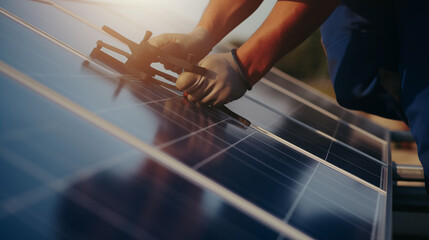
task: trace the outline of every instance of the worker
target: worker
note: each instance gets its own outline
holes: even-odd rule
[[[425,72],[425,67],[429,66],[428,58],[429,54],[429,33],[425,30],[429,22],[429,1],[383,0],[376,1],[370,0],[301,0],[277,1],[268,17],[255,33],[239,48],[230,52],[213,54],[206,56],[219,41],[255,11],[263,0],[211,0],[193,31],[187,34],[166,33],[152,38],[149,43],[166,50],[173,43],[179,46],[179,51],[174,54],[184,58],[190,53],[199,61],[199,65],[208,69],[208,74],[203,76],[187,72],[180,73],[176,83],[177,87],[187,93],[187,99],[215,106],[225,104],[239,98],[263,77],[280,58],[292,50],[321,26],[322,41],[327,54],[329,71],[339,105],[355,110],[360,110],[387,118],[403,120],[408,124],[418,147],[418,154],[425,171],[426,187],[428,191],[429,161],[429,96],[429,78]],[[399,92],[388,91],[382,82],[394,82],[395,78],[390,76],[397,76]]]

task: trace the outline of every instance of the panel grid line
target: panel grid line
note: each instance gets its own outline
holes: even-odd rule
[[[120,163],[124,161],[129,157],[136,153],[136,151],[125,152],[106,160],[81,169],[75,173],[73,173],[64,177],[58,178],[32,163],[13,152],[0,146],[0,155],[3,155],[8,162],[38,179],[42,181],[43,185],[39,187],[26,192],[21,193],[17,195],[9,197],[7,200],[3,200],[0,204],[0,206],[11,214],[14,214],[30,206],[39,200],[47,196],[46,187],[48,187],[58,192],[62,191],[68,186],[67,183],[75,179],[91,176],[112,166]]]
[[[334,141],[343,146],[366,157],[375,162],[380,164],[387,167],[387,163],[386,163],[371,156],[365,153],[360,150],[348,145],[341,141],[319,130],[318,130],[311,126],[298,120],[284,114],[259,101],[251,97],[246,96],[246,97],[267,108],[294,122],[306,128],[311,130],[316,133],[332,141]],[[340,123],[339,121],[337,124],[337,128]]]
[[[286,215],[284,219],[285,222],[289,222],[290,219],[292,215],[299,203],[303,195],[313,178],[319,167],[320,163],[319,161],[318,163],[308,181],[307,181],[299,195],[293,204],[291,208]],[[333,144],[333,141],[331,141],[328,151],[328,153],[325,157],[325,160],[326,162],[330,151]],[[339,125],[337,124],[335,131],[335,133],[338,129]]]
[[[264,163],[257,159],[240,149],[237,149],[237,151],[239,151],[246,155],[247,155],[252,158],[256,161],[260,162],[261,164],[265,165]],[[281,175],[286,177],[294,181],[295,181],[287,176],[276,170],[267,165],[266,166],[268,167],[281,174]],[[372,200],[365,195],[364,195],[359,192],[357,192],[359,195],[369,200]],[[287,165],[288,166],[294,169],[296,172],[303,173],[301,170],[298,170],[291,166]],[[334,179],[333,179],[328,175],[327,175],[320,173],[324,176],[332,180],[336,180]],[[265,153],[270,156],[271,154],[266,152],[262,150],[260,150],[260,151]],[[341,183],[337,183],[350,189],[352,189]],[[271,156],[275,159],[278,160],[278,159],[279,158]],[[297,161],[300,161],[292,157],[291,158]],[[278,152],[279,151],[281,150],[278,150],[275,148]],[[304,165],[307,166],[309,165]],[[255,147],[257,147],[256,145]],[[319,165],[319,162],[318,163]]]
[[[171,97],[162,99],[154,100],[149,101],[140,103],[132,104],[121,106],[109,108],[102,109],[94,111],[93,112],[93,113],[98,115],[99,114],[108,112],[113,111],[125,109],[135,107],[144,106],[152,103],[156,103],[160,102],[180,98],[177,96],[175,97]]]
[[[156,146],[156,148],[161,149],[167,147],[171,145],[187,138],[198,134],[204,131],[228,120],[230,119],[225,119],[220,121],[203,128],[201,128],[197,130],[183,136],[172,140]]]
[[[380,195],[377,196],[377,201],[375,214],[372,225],[373,225],[373,229],[372,231],[371,238],[372,240],[376,239],[376,233],[377,227],[376,229],[377,224],[376,224],[378,220],[380,208],[380,204],[381,200]]]
[[[155,161],[166,168],[191,182],[216,194],[224,200],[249,216],[259,221],[268,227],[283,234],[284,236],[296,239],[312,239],[311,237],[279,219],[252,203],[200,173],[182,163],[169,155],[154,148],[112,124],[102,119],[85,109],[59,95],[53,91],[27,76],[12,68],[3,62],[0,62],[0,70],[22,84],[63,107],[93,124],[98,127],[124,141],[154,158]]]
[[[300,148],[293,144],[260,127],[253,124],[252,123],[253,128],[263,133],[292,148],[302,153],[307,156],[316,160],[338,172],[342,173],[342,174],[347,176],[364,185],[383,194],[386,194],[386,191],[370,183],[336,166],[328,162],[301,148]]]
[[[303,196],[313,178],[317,171],[320,165],[319,161],[313,172],[311,176],[306,183],[295,201],[289,210],[284,219],[285,222],[289,222],[299,203],[300,203]],[[364,221],[369,223],[367,220],[358,215],[356,215],[352,213],[347,209],[341,206],[340,205],[339,207],[348,212],[358,217]],[[319,193],[312,190],[308,190],[318,195],[328,201],[335,204],[332,200],[326,198]],[[333,144],[333,142],[332,141],[329,147],[328,152],[329,153]],[[335,130],[335,134],[338,131],[339,125],[338,123]],[[281,240],[283,238],[280,236],[278,236],[277,240]],[[328,154],[325,158],[325,161],[327,161]],[[345,221],[349,222],[348,220],[343,218]],[[331,211],[329,211],[334,214],[336,213]],[[360,228],[360,226],[355,226]],[[380,194],[378,194],[379,198]],[[350,222],[350,223],[354,225],[354,224]],[[338,217],[342,218],[341,216]]]
[[[264,78],[263,77],[260,81],[267,85],[274,89],[275,89],[299,101],[316,110],[337,121],[341,122],[355,130],[371,138],[376,141],[383,143],[385,143],[385,140],[379,138],[358,127],[353,124],[346,122],[333,114],[314,104],[300,97],[295,94]]]
[[[204,165],[206,164],[221,154],[236,146],[238,144],[251,136],[257,132],[254,132],[250,134],[243,138],[242,138],[233,144],[232,144],[209,157],[194,165],[192,168],[196,170],[200,168]]]
[[[310,177],[304,186],[303,185],[302,191],[301,191],[286,215],[284,219],[285,222],[289,222],[291,218],[302,198],[309,185],[318,169],[320,165],[320,162],[318,162]]]

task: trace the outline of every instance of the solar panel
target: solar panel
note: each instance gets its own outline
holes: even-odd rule
[[[85,238],[97,238],[110,234],[115,238],[155,239],[160,238],[181,238],[185,239],[194,235],[225,239],[244,238],[272,238],[277,235],[271,230],[238,211],[214,194],[190,183],[154,162],[150,157],[89,123],[2,74],[0,78],[1,83],[8,91],[1,95],[1,108],[3,114],[7,114],[9,122],[2,122],[2,138],[2,146],[0,152],[2,168],[1,180],[2,198],[2,211],[0,215],[0,238],[5,239],[52,239],[56,237],[68,239]],[[177,221],[174,225],[170,225],[171,217]],[[88,231],[91,226],[97,227]]]
[[[77,1],[0,1],[0,25],[3,33],[0,37],[0,89],[7,89],[1,97],[0,137],[1,143],[0,238],[71,238],[218,239],[341,238],[379,239],[389,237],[390,162],[388,156],[388,140],[384,130],[359,118],[273,70],[265,79],[243,98],[228,105],[230,109],[250,120],[253,124],[248,127],[224,111],[188,102],[177,92],[131,78],[116,98],[114,93],[120,81],[120,75],[87,57],[98,39],[120,46],[120,44],[98,29],[104,24],[114,26],[127,36],[138,41],[142,31],[140,23],[154,32],[177,31],[177,24],[143,7],[132,7]],[[278,85],[280,77],[287,86]]]

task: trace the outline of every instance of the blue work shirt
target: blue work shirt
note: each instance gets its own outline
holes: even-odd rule
[[[417,1],[397,0],[344,0],[321,27],[322,41],[326,51],[329,70],[337,98],[338,104],[350,109],[363,111],[391,119],[401,119],[408,124],[418,147],[419,158],[424,168],[426,180],[426,187],[429,191],[429,122],[429,79],[426,69],[429,65],[429,34],[427,30],[429,23],[429,1],[421,0]],[[396,96],[383,85],[383,81],[397,87],[400,93]],[[382,74],[384,71],[392,74]],[[388,76],[394,76],[397,72],[397,78]]]

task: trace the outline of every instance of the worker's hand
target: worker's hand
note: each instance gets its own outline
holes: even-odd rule
[[[158,36],[151,38],[148,43],[163,50],[167,53],[185,60],[188,60],[188,55],[192,54],[193,58],[192,61],[196,63],[206,56],[212,49],[212,41],[209,32],[205,29],[201,27],[196,27],[193,31],[187,34],[170,33],[162,34]],[[173,70],[178,70],[171,66],[164,66],[168,69]]]
[[[230,102],[243,96],[247,89],[244,80],[241,76],[237,65],[233,58],[231,52],[227,53],[223,53],[210,55],[200,61],[199,65],[207,69],[206,74],[202,76],[198,74],[194,74],[189,72],[183,72],[178,78],[175,85],[181,90],[188,94],[187,96],[190,101],[195,101],[214,106],[219,106]]]

